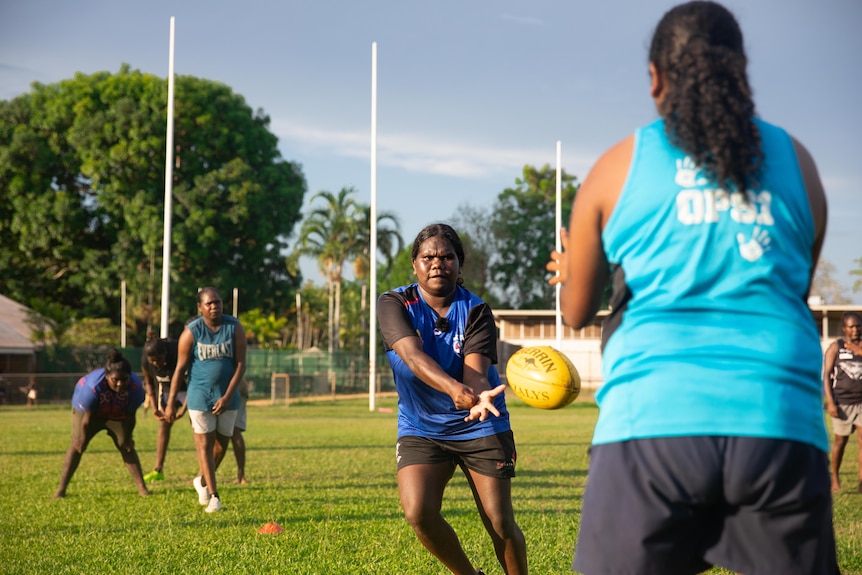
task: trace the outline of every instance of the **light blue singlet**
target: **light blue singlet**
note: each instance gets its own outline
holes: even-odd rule
[[[631,297],[617,327],[609,337],[603,353],[604,384],[596,395],[601,409],[593,443],[600,444],[637,438],[694,435],[752,436],[796,440],[829,450],[821,402],[821,351],[819,335],[805,300],[811,271],[814,223],[792,140],[782,129],[758,120],[766,160],[758,188],[747,192],[748,202],[717,187],[705,177],[684,153],[670,145],[661,120],[637,131],[629,175],[602,237],[608,261],[621,266]]]

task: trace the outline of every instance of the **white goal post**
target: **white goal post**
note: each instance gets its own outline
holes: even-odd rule
[[[284,404],[289,406],[290,384],[290,376],[286,373],[277,373],[273,372],[271,376],[271,404],[275,406],[279,399],[283,396],[284,400]]]

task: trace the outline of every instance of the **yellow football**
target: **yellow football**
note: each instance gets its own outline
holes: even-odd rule
[[[557,409],[567,406],[578,396],[580,389],[580,377],[578,371],[566,355],[549,346],[532,346],[520,349],[508,359],[506,370],[507,384],[515,395],[531,406],[543,409]]]

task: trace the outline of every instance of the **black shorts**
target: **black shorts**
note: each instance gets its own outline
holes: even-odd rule
[[[416,436],[403,436],[397,439],[396,450],[397,469],[416,464],[432,464],[448,462],[454,467],[459,466],[476,472],[482,475],[499,478],[511,478],[515,476],[515,468],[516,454],[513,433],[509,430],[498,434],[472,440],[440,440]]]
[[[838,574],[832,519],[832,505],[827,454],[806,443],[762,438],[696,436],[643,439],[593,446],[573,569],[586,575],[618,573],[678,575],[698,573],[714,565],[742,573],[786,575]]]

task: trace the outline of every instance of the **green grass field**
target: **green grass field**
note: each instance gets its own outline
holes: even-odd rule
[[[233,486],[236,466],[230,453],[219,471],[219,490],[226,508],[220,514],[205,514],[190,483],[196,468],[191,431],[185,418],[176,424],[165,468],[166,480],[154,484],[151,498],[140,497],[107,434],[97,435],[86,452],[64,500],[52,500],[69,440],[70,419],[68,406],[2,407],[0,413],[7,438],[0,449],[0,574],[192,573],[357,574],[440,574],[448,572],[421,547],[400,512],[394,466],[395,413],[369,412],[367,399],[280,406],[249,406],[247,486]],[[527,538],[531,573],[540,574],[568,573],[579,520],[580,502],[586,479],[588,446],[598,409],[587,399],[558,412],[541,411],[509,399],[519,456],[517,474],[513,487],[517,519]],[[459,534],[470,557],[490,575],[502,573],[478,517],[466,482],[457,471],[444,500],[444,513]],[[862,574],[862,496],[849,491],[835,497],[835,521],[840,561],[844,574]],[[135,437],[145,473],[153,467],[156,420],[141,414]],[[857,448],[853,438],[844,463],[843,483],[855,487]],[[258,528],[273,520],[285,528],[281,534],[257,534]],[[377,407],[395,408],[395,399],[381,399]]]

